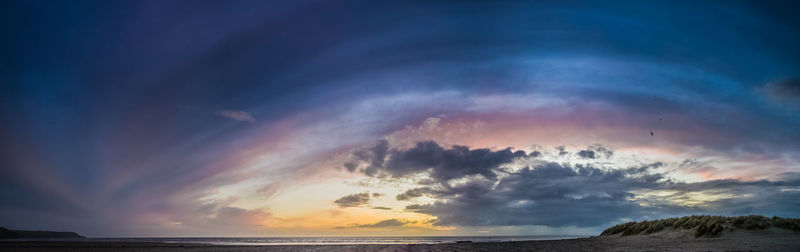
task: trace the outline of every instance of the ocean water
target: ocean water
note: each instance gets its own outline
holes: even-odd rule
[[[519,241],[536,240],[548,240],[576,238],[576,236],[422,236],[418,237],[209,237],[175,238],[94,238],[84,239],[83,241],[126,242],[155,242],[178,243],[195,243],[225,245],[315,245],[358,244],[425,244],[454,243],[458,241],[487,242]]]

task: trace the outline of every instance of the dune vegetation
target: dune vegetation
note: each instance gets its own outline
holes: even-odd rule
[[[788,218],[774,217],[770,218],[758,215],[741,216],[737,217],[709,216],[689,216],[656,220],[636,222],[630,222],[616,225],[603,231],[601,235],[606,236],[620,234],[623,236],[655,233],[669,227],[678,230],[689,230],[693,232],[695,237],[712,237],[719,236],[724,230],[733,231],[737,229],[744,230],[760,230],[772,227],[787,229],[795,231],[800,231],[800,219],[796,218]]]

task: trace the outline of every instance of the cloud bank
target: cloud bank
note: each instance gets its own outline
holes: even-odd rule
[[[387,149],[385,141],[381,141],[374,147],[360,150],[350,163],[358,163],[362,173],[384,180],[417,177],[425,178],[416,181],[420,186],[396,195],[396,201],[410,201],[423,196],[434,199],[434,203],[415,203],[407,205],[404,210],[433,216],[432,224],[444,226],[495,226],[540,225],[556,227],[572,226],[587,227],[606,225],[625,219],[650,218],[702,213],[717,214],[756,214],[793,216],[800,205],[800,179],[789,177],[781,181],[745,181],[730,179],[691,183],[679,182],[669,178],[660,161],[629,167],[598,167],[590,163],[556,163],[509,148],[496,151],[456,146],[445,148],[432,141],[424,141],[409,149]],[[610,157],[614,151],[599,145],[595,145],[576,153],[579,158],[593,159]],[[561,156],[566,150],[561,146],[554,155]],[[375,155],[383,156],[386,160],[374,160]],[[367,153],[378,150],[378,154]]]

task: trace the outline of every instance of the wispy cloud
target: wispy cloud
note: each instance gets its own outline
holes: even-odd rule
[[[249,122],[255,122],[255,119],[249,112],[236,110],[222,109],[219,110],[214,113],[219,116],[238,121]]]
[[[365,224],[353,224],[349,226],[334,227],[337,229],[356,228],[380,228],[395,227],[399,227],[403,226],[407,224],[412,224],[417,222],[413,221],[395,219],[387,219],[375,223]]]
[[[334,203],[340,206],[341,207],[356,207],[364,205],[368,203],[370,199],[369,193],[359,193],[357,194],[353,194],[345,196],[334,201]]]
[[[800,105],[800,78],[791,78],[767,84],[764,88],[771,97],[779,101]]]

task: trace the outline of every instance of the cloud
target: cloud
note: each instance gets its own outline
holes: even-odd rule
[[[580,150],[577,155],[583,158],[591,159],[595,159],[603,157],[610,158],[614,153],[612,150],[604,146],[597,144],[589,146],[588,150]],[[559,148],[560,154],[562,153],[566,154],[565,150],[561,147]]]
[[[559,146],[555,148],[558,152],[557,154],[560,156],[568,154],[570,152],[567,152],[565,146]]]
[[[353,172],[357,169],[358,163],[354,162],[347,162],[343,164],[347,171],[352,172]]]
[[[492,171],[502,164],[508,163],[515,158],[527,156],[524,151],[511,152],[511,148],[495,151],[485,148],[472,150],[468,147],[455,145],[447,149],[432,141],[418,142],[413,148],[406,150],[389,149],[388,143],[383,139],[372,148],[356,151],[352,160],[345,165],[350,172],[356,169],[350,169],[347,164],[352,164],[352,168],[361,163],[367,163],[366,167],[360,171],[369,176],[376,176],[380,173],[394,177],[399,177],[430,170],[431,177],[438,180],[446,180],[469,175],[481,175],[491,179],[497,175]],[[392,157],[386,161],[387,156]]]
[[[392,210],[392,208],[387,207],[375,206],[377,207],[372,207],[372,209],[383,210]]]
[[[582,150],[577,153],[580,157],[584,158],[595,159],[595,152],[590,150]]]
[[[248,112],[244,111],[231,110],[227,109],[223,109],[216,111],[216,115],[230,119],[238,121],[249,122],[255,122],[255,118]]]
[[[798,187],[800,181],[785,182],[722,180],[697,183],[674,183],[652,169],[659,164],[623,169],[607,170],[581,165],[571,166],[553,163],[548,163],[523,169],[495,182],[475,181],[456,187],[442,188],[434,194],[440,200],[430,204],[407,206],[406,210],[437,216],[434,225],[482,226],[529,225],[564,226],[598,226],[624,218],[635,218],[703,213],[716,214],[773,214],[795,216],[800,205],[800,193],[779,189],[783,187]],[[651,196],[641,191],[657,192]]]
[[[388,141],[384,140],[379,140],[376,145],[370,148],[359,150],[353,153],[352,157],[352,161],[345,163],[344,166],[348,171],[353,172],[359,167],[359,163],[367,163],[367,166],[361,171],[370,176],[374,176],[378,169],[382,167],[389,150],[389,145]]]
[[[395,227],[399,227],[403,226],[407,224],[412,224],[417,222],[413,221],[395,219],[387,219],[375,223],[369,224],[353,224],[349,226],[339,227],[335,227],[336,229],[357,228],[380,228]]]
[[[609,165],[599,167],[594,164],[553,163],[508,149],[496,151],[456,146],[446,149],[428,140],[406,150],[390,149],[383,163],[372,163],[375,174],[386,174],[376,178],[388,180],[400,177],[407,178],[423,175],[428,179],[418,181],[423,187],[410,189],[396,196],[397,201],[406,201],[423,196],[433,198],[433,203],[407,205],[403,210],[433,216],[432,224],[443,226],[502,226],[529,225],[594,227],[608,225],[626,218],[652,218],[691,214],[758,214],[796,216],[800,207],[800,190],[788,190],[784,188],[800,188],[800,179],[781,181],[765,181],[715,180],[697,183],[676,182],[670,179],[661,162],[647,163],[625,167]],[[593,145],[584,150],[586,158],[611,157],[614,151],[601,145]],[[523,167],[513,169],[506,166],[511,164]]]
[[[765,89],[769,95],[777,100],[785,102],[793,103],[796,105],[800,105],[800,78],[791,78],[787,79],[770,83],[765,86]]]
[[[646,188],[664,178],[657,174],[650,174],[648,169],[633,168],[608,171],[584,165],[570,166],[554,163],[544,163],[531,168],[524,168],[496,181],[486,180],[472,180],[462,185],[440,188],[435,194],[440,201],[431,204],[407,206],[406,210],[437,216],[434,225],[485,226],[526,225],[569,226],[596,226],[613,220],[637,215],[640,207],[629,199],[635,196],[629,191],[640,188]]]
[[[406,201],[415,198],[423,196],[427,194],[430,194],[434,192],[431,188],[424,187],[422,188],[416,188],[408,190],[405,192],[396,196],[397,201]]]
[[[381,193],[372,193],[372,197],[375,198],[381,197],[385,195]]]
[[[345,196],[334,201],[334,203],[340,206],[341,207],[358,207],[364,205],[365,205],[369,202],[370,198],[369,193],[356,193],[358,194],[353,194]]]

